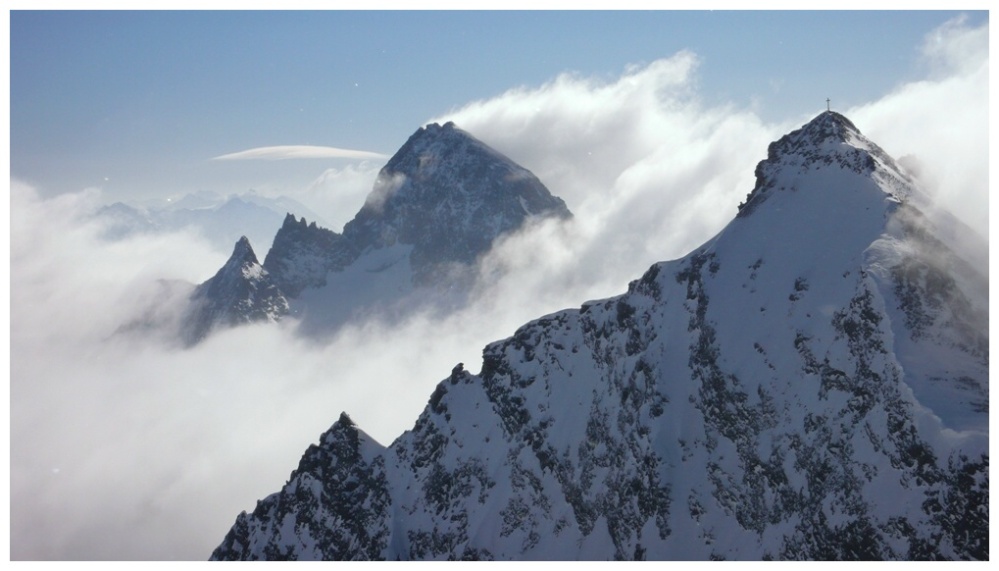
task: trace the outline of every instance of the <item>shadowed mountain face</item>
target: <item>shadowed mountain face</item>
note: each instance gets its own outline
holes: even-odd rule
[[[439,384],[415,426],[386,447],[371,439],[344,414],[307,452],[284,488],[241,513],[212,559],[626,559],[691,560],[724,559],[988,559],[988,350],[986,277],[952,253],[915,206],[920,193],[892,159],[839,114],[827,112],[773,144],[757,169],[757,184],[733,221],[717,236],[682,259],[655,264],[622,295],[542,317],[485,348],[477,375],[458,366]]]
[[[380,308],[400,315],[432,302],[449,308],[461,303],[475,278],[475,263],[490,250],[497,237],[519,230],[533,220],[572,217],[562,200],[552,195],[534,175],[449,122],[443,126],[434,123],[418,130],[382,169],[364,206],[340,234],[288,214],[262,264],[271,282],[288,301],[291,313],[302,319],[304,333],[326,334],[334,330],[358,312]],[[269,314],[266,307],[243,307],[233,315],[194,310],[189,320],[197,330],[260,319]],[[233,295],[214,285],[212,291],[220,295]]]
[[[373,191],[356,217],[344,227],[344,237],[352,242],[357,254],[371,248],[387,247],[397,243],[414,246],[410,258],[415,282],[420,284],[433,283],[439,271],[453,264],[473,264],[480,255],[488,251],[496,237],[517,230],[531,216],[569,218],[571,214],[561,199],[553,196],[533,174],[451,124],[432,124],[417,131],[379,173]]]
[[[191,305],[188,317],[182,324],[181,336],[185,343],[192,345],[202,340],[216,326],[230,326],[263,321],[275,321],[288,313],[288,302],[271,279],[268,273],[259,263],[247,238],[243,237],[236,244],[229,260],[212,278],[195,288],[190,298]]]

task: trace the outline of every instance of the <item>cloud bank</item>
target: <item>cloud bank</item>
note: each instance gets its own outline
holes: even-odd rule
[[[245,327],[220,333],[192,350],[181,351],[141,336],[115,335],[117,327],[140,311],[166,280],[204,281],[225,262],[201,238],[180,233],[110,243],[99,239],[101,228],[87,216],[102,200],[94,191],[43,200],[32,188],[13,182],[11,192],[11,554],[14,559],[206,559],[239,513],[282,485],[306,448],[344,411],[384,445],[412,426],[435,386],[459,360],[476,372],[485,343],[511,335],[517,326],[549,312],[621,292],[653,262],[682,256],[721,229],[753,186],[753,168],[765,156],[768,143],[811,117],[792,117],[780,125],[765,124],[750,109],[704,105],[697,92],[697,55],[685,52],[641,67],[630,68],[612,82],[565,74],[540,87],[516,89],[442,115],[535,172],[554,193],[563,197],[577,216],[570,225],[543,223],[505,240],[483,263],[483,273],[498,278],[480,287],[478,303],[449,317],[421,314],[393,326],[375,319],[348,327],[325,344],[292,335],[291,325]],[[987,173],[987,65],[987,28],[969,29],[959,21],[950,23],[928,41],[926,78],[899,87],[880,100],[843,112],[888,152],[920,166],[939,204],[950,207],[967,204],[966,223],[986,232]],[[329,171],[312,186],[318,191],[371,172]]]

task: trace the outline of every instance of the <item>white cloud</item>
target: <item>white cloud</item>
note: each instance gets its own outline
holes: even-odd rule
[[[881,99],[847,111],[859,128],[888,152],[914,168],[928,191],[941,207],[950,211],[983,236],[988,236],[989,112],[988,24],[969,29],[960,18],[947,23],[927,36],[923,51],[931,70],[931,78],[902,85]]]
[[[982,66],[988,66],[988,43],[989,29],[987,23],[975,28],[967,26],[967,16],[958,16],[932,31],[925,37],[921,51],[925,65],[931,70],[933,79],[940,79],[958,75],[976,75]]]
[[[546,223],[506,240],[486,262],[487,270],[502,268],[507,276],[481,290],[480,304],[445,319],[422,314],[393,326],[374,321],[346,329],[328,344],[296,339],[289,326],[240,328],[216,335],[192,350],[181,351],[138,338],[112,335],[117,326],[143,307],[144,294],[164,278],[202,282],[225,261],[198,237],[179,234],[108,244],[86,216],[101,200],[99,193],[87,192],[43,200],[23,184],[11,184],[11,557],[15,558],[204,559],[221,540],[238,513],[281,486],[305,449],[345,410],[366,430],[385,444],[410,427],[436,385],[459,360],[475,372],[485,343],[510,335],[518,325],[545,313],[621,292],[653,262],[682,256],[721,229],[753,186],[753,170],[772,139],[810,119],[798,116],[781,125],[766,125],[749,109],[707,106],[697,97],[695,55],[684,53],[634,69],[609,82],[565,74],[536,89],[521,88],[463,107],[445,117],[535,172],[577,215],[569,226]],[[895,156],[910,155],[934,181],[935,197],[949,206],[966,202],[971,219],[987,204],[987,70],[963,64],[899,88],[882,99],[847,112],[861,130]],[[331,192],[337,180],[351,180],[355,211],[376,170],[371,165],[327,172],[313,187]],[[982,31],[951,24],[937,52],[978,58]],[[321,203],[339,211],[349,207],[329,195]]]
[[[437,381],[433,371],[448,371],[461,358],[473,363],[490,334],[476,336],[471,352],[462,337],[427,334],[439,324],[421,315],[398,327],[373,322],[345,330],[336,340],[322,345],[297,339],[286,327],[247,327],[218,334],[188,352],[142,337],[115,335],[116,328],[144,309],[147,300],[136,293],[155,289],[158,280],[172,277],[201,282],[224,261],[205,243],[183,233],[107,244],[87,215],[99,196],[91,192],[42,201],[31,189],[14,182],[11,201],[17,215],[12,226],[11,335],[11,557],[84,559],[207,558],[240,511],[253,508],[253,501],[279,488],[305,448],[345,410],[385,442],[392,439],[422,408]]]
[[[621,77],[608,83],[566,74],[536,89],[514,89],[488,101],[477,101],[436,120],[450,120],[533,171],[553,193],[565,199],[576,218],[571,228],[558,236],[522,236],[508,243],[506,265],[517,265],[523,251],[544,252],[556,247],[565,253],[553,257],[569,261],[558,269],[563,286],[576,283],[583,291],[567,291],[566,301],[574,296],[607,295],[616,292],[655,261],[679,257],[717,232],[735,213],[737,204],[753,186],[753,170],[778,129],[764,126],[752,112],[729,108],[707,108],[695,94],[697,57],[688,51],[643,67],[629,67]],[[525,273],[538,264],[524,264]]]
[[[278,146],[260,147],[214,157],[212,160],[277,160],[300,159],[318,159],[339,158],[365,160],[387,159],[388,155],[367,151],[321,146],[299,145]]]
[[[292,197],[306,205],[328,222],[332,231],[341,232],[344,224],[352,218],[364,203],[366,197],[371,190],[378,173],[384,163],[380,162],[361,161],[336,168],[328,168],[300,191],[282,189],[281,193]]]

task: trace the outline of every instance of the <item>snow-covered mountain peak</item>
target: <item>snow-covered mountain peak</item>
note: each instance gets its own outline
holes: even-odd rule
[[[229,282],[236,282],[259,277],[262,269],[247,236],[241,236],[237,241],[229,258],[223,267],[217,273],[214,279]]]
[[[385,448],[371,440],[344,415],[305,454],[283,489],[240,515],[212,559],[512,559],[539,560],[613,559],[839,559],[988,559],[988,331],[971,291],[987,291],[987,279],[936,238],[907,196],[911,188],[894,163],[840,115],[828,113],[774,143],[758,170],[760,181],[740,215],[713,239],[682,259],[655,264],[622,295],[543,316],[484,348],[479,373],[457,366],[438,385],[414,426]]]
[[[382,169],[364,206],[353,220],[344,227],[344,237],[357,248],[356,254],[400,243],[413,246],[414,283],[434,282],[443,265],[468,264],[490,248],[494,239],[500,235],[520,228],[527,218],[534,216],[568,218],[571,214],[563,201],[554,195],[529,171],[451,123],[443,125],[433,124],[418,129]]]
[[[232,254],[223,267],[210,279],[196,287],[190,298],[190,306],[180,335],[189,346],[198,343],[217,327],[265,321],[275,321],[287,313],[289,308],[287,300],[274,283],[269,274],[260,264],[248,239],[244,235],[236,242]]]
[[[563,215],[569,214],[561,200],[554,198],[532,173],[456,126],[451,121],[442,126],[434,123],[417,130],[388,162],[380,173],[364,208],[379,214],[386,205],[391,210],[398,210],[408,203],[418,203],[436,208],[446,204],[452,211],[478,208],[484,200],[499,198],[499,194],[522,194],[528,203],[524,208],[536,213],[550,209],[558,210]]]
[[[827,111],[821,113],[797,131],[788,136],[806,137],[816,144],[821,141],[832,138],[846,143],[853,136],[860,136],[860,132],[854,124],[845,116],[837,112]]]
[[[456,127],[453,122],[449,122],[442,126],[436,123],[432,123],[418,129],[386,164],[385,170],[394,173],[402,173],[412,176],[420,172],[431,172],[441,166],[441,159],[447,160],[449,155],[460,148],[469,146],[478,147],[482,150],[491,151],[468,133]]]
[[[266,256],[263,266],[270,274],[283,293],[293,298],[298,296],[304,288],[325,286],[328,272],[338,270],[350,261],[350,256],[340,248],[341,236],[333,231],[320,227],[314,221],[310,223],[303,217],[299,219],[289,213],[275,236],[271,247]]]
[[[239,260],[253,264],[259,263],[247,236],[241,236],[237,241],[229,261],[235,260]]]
[[[347,443],[355,449],[359,449],[361,446],[368,447],[380,451],[384,448],[362,430],[358,426],[346,412],[341,412],[338,419],[320,438],[319,446],[329,448],[336,445],[336,443]]]
[[[799,180],[806,176],[813,182],[812,186],[851,188],[855,186],[850,178],[871,180],[865,185],[890,198],[892,202],[904,202],[911,193],[911,179],[895,161],[876,144],[865,137],[848,118],[836,112],[825,111],[800,128],[789,133],[769,145],[767,158],[757,165],[755,187],[744,203],[739,206],[739,217],[748,216],[774,194],[785,190],[796,191],[800,189]],[[833,199],[839,203],[850,198],[836,195]],[[814,203],[819,208],[824,206],[820,200]]]

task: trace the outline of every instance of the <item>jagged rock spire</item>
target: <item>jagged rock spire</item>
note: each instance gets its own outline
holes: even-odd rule
[[[258,260],[247,237],[244,235],[239,238],[234,247],[228,263],[232,263],[237,262],[241,265],[252,264],[258,264]]]
[[[237,241],[227,262],[213,277],[198,286],[191,295],[190,306],[182,327],[181,336],[185,343],[192,345],[202,341],[209,332],[216,328],[260,321],[273,321],[289,312],[288,301],[270,278],[267,271],[260,265],[248,239],[244,236]]]
[[[293,298],[298,296],[307,287],[321,287],[326,284],[326,277],[329,272],[341,270],[351,260],[351,256],[343,247],[342,235],[318,226],[314,221],[310,223],[303,217],[297,220],[293,214],[288,213],[282,226],[275,236],[272,246],[268,252],[263,265],[274,281],[286,295]]]

